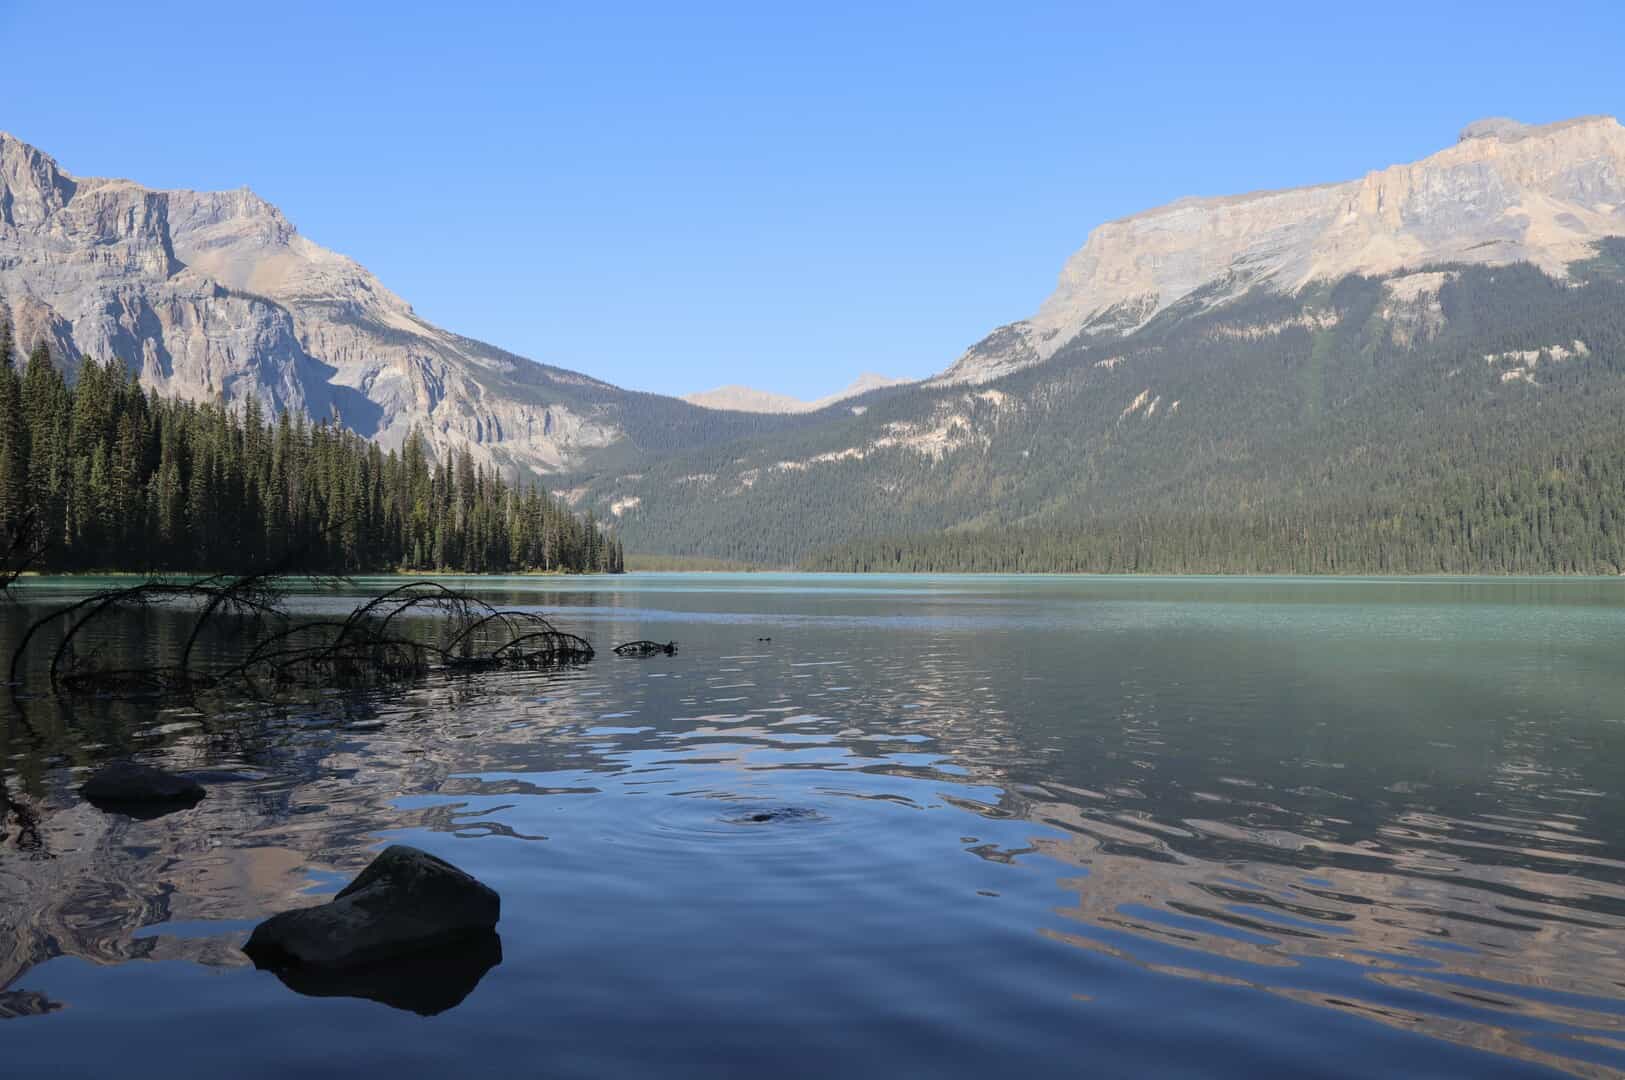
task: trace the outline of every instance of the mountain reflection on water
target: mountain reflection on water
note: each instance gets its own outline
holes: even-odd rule
[[[147,1046],[194,1069],[277,1075],[291,1069],[466,1070],[523,1063],[556,1074],[743,1071],[972,1073],[995,1068],[1204,1074],[1535,1073],[1625,1071],[1625,725],[1625,585],[1613,582],[1343,582],[655,577],[474,582],[493,603],[541,608],[600,647],[600,658],[580,669],[430,679],[404,690],[330,697],[310,706],[189,706],[28,698],[2,731],[7,789],[31,822],[12,816],[0,854],[0,1012],[8,1060],[98,1073]],[[381,982],[283,986],[237,951],[257,920],[335,891],[389,841],[416,843],[471,871],[503,893],[501,941]],[[94,762],[126,754],[208,775],[209,796],[196,806],[144,821],[93,809],[73,793]],[[157,656],[186,633],[183,613],[157,610],[109,631],[104,648]],[[8,640],[45,602],[86,584],[35,581],[1,617]],[[607,646],[637,636],[682,641],[677,656],[618,660]],[[298,596],[301,611],[347,610],[354,596]],[[195,1021],[178,1048],[150,1020]]]

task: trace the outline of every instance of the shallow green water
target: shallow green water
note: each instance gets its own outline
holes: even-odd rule
[[[0,845],[0,1013],[0,1051],[21,1073],[206,1075],[539,1073],[549,1075],[1050,1075],[1479,1075],[1625,1071],[1625,581],[807,577],[791,575],[637,575],[623,579],[465,579],[493,603],[542,609],[601,649],[579,670],[431,677],[405,690],[333,697],[316,707],[174,707],[24,698],[2,731],[8,790],[40,823]],[[501,963],[469,973],[467,997],[430,1018],[357,997],[306,997],[250,966],[236,949],[257,919],[335,890],[387,842],[417,843],[474,872],[502,892]],[[81,804],[72,790],[97,760],[123,755],[222,774],[196,809],[137,822]],[[100,647],[130,663],[172,651],[190,626],[184,612],[152,610],[108,626]],[[33,616],[95,584],[39,578],[0,617],[0,645]],[[607,646],[639,636],[680,642],[677,656],[622,661]],[[347,612],[355,593],[294,596],[300,612]],[[222,632],[206,648],[221,657],[241,644]]]

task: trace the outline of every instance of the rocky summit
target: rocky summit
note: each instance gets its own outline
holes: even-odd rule
[[[1414,163],[1391,166],[1342,183],[1210,198],[1189,198],[1101,225],[1066,263],[1055,291],[1030,318],[999,328],[969,349],[939,380],[950,383],[980,383],[1047,359],[1079,337],[1106,339],[1134,331],[1182,300],[1212,306],[1260,286],[1290,293],[1315,280],[1333,281],[1351,274],[1385,275],[1432,263],[1507,264],[1526,260],[1555,275],[1592,254],[1592,246],[1603,237],[1625,234],[1625,130],[1613,117],[1591,116],[1537,127],[1498,117],[1469,124],[1455,145]]]

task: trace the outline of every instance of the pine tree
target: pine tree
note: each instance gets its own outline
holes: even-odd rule
[[[29,440],[22,407],[19,379],[8,358],[0,367],[0,522],[5,523],[4,538],[8,545],[14,537],[14,530],[21,528],[27,519],[30,503],[28,484],[29,460]],[[0,340],[0,357],[10,343]]]

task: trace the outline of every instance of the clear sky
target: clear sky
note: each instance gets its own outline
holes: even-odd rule
[[[1470,119],[1502,114],[1533,122],[1625,110],[1625,4],[1611,3],[1103,4],[886,3],[424,4],[346,0],[265,4],[0,0],[0,127],[42,147],[76,175],[122,175],[158,187],[254,187],[316,241],[359,259],[432,321],[512,350],[636,388],[679,394],[733,381],[814,398],[868,370],[912,378],[941,369],[992,327],[1031,313],[1094,224],[1178,197],[1339,180],[1443,148]]]

